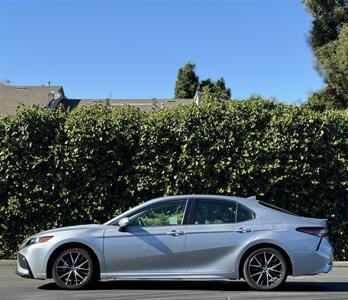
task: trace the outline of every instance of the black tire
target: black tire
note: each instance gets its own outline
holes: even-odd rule
[[[85,288],[91,285],[96,282],[99,274],[96,274],[98,269],[96,263],[93,259],[92,255],[86,250],[81,248],[71,248],[64,250],[59,254],[55,260],[53,267],[52,273],[54,281],[60,288],[72,290]]]
[[[244,278],[250,287],[256,290],[263,290],[263,291],[276,289],[282,285],[285,281],[287,277],[288,268],[286,260],[282,254],[278,250],[271,248],[261,248],[252,252],[246,259],[244,263],[243,270]]]

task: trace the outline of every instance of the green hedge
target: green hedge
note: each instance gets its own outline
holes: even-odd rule
[[[164,195],[196,193],[223,194],[245,196],[255,195],[259,198],[302,215],[329,219],[331,239],[335,248],[335,259],[347,259],[348,237],[348,112],[314,112],[304,107],[299,108],[260,100],[234,101],[227,104],[208,103],[200,107],[194,105],[145,113],[129,106],[110,110],[100,106],[80,108],[68,113],[61,110],[48,110],[36,107],[22,108],[14,115],[0,119],[0,258],[13,257],[20,242],[29,235],[49,228],[84,223],[104,222],[119,212],[153,197]]]

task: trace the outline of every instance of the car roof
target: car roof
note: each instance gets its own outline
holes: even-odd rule
[[[269,223],[270,222],[295,223],[293,222],[300,223],[299,222],[308,224],[314,223],[323,225],[325,220],[320,219],[306,218],[300,216],[292,215],[267,207],[263,205],[257,200],[256,196],[244,197],[224,195],[196,194],[187,194],[185,195],[180,195],[159,197],[142,203],[128,210],[108,221],[103,224],[109,225],[126,215],[135,211],[143,208],[150,205],[158,203],[172,200],[189,199],[204,199],[223,200],[227,200],[234,201],[240,203],[256,213],[256,219],[261,220],[265,220]]]
[[[203,199],[224,200],[231,200],[245,204],[248,206],[253,206],[251,207],[257,206],[258,202],[256,198],[256,196],[252,196],[244,198],[244,197],[231,196],[227,195],[220,195],[200,194],[188,194],[184,195],[169,196],[159,197],[146,202],[144,204],[156,203],[158,202],[171,200],[188,199]]]

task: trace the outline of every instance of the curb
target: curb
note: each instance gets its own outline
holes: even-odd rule
[[[0,260],[0,266],[15,266],[16,264],[16,260],[11,260],[3,259],[5,260]]]
[[[5,260],[0,260],[0,266],[15,266],[16,264],[16,260],[9,260],[3,259]],[[348,261],[334,261],[333,265],[334,267],[343,268],[348,268]]]
[[[333,266],[335,267],[348,268],[348,261],[334,261]]]

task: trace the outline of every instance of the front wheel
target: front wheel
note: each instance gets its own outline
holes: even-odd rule
[[[278,250],[271,248],[262,248],[258,249],[250,254],[245,261],[243,268],[244,277],[250,287],[257,290],[270,290],[278,288],[281,284],[285,282],[287,275],[287,265],[286,261],[284,257]]]
[[[85,287],[93,283],[96,279],[96,267],[92,257],[90,253],[84,249],[78,248],[71,248],[63,251],[58,255],[54,263],[53,268],[53,278],[56,283],[60,288],[67,289],[77,289]]]

